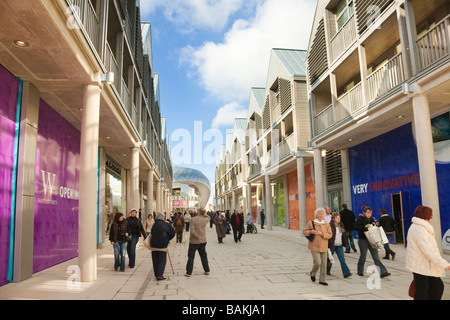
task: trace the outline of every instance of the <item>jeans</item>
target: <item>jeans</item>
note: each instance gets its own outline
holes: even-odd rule
[[[135,264],[136,252],[136,247],[137,243],[139,240],[139,235],[133,235],[131,241],[128,241],[128,246],[127,251],[129,258],[129,266],[130,268],[134,268]]]
[[[415,273],[413,273],[414,278],[415,282],[415,291],[414,300],[441,300],[444,290],[444,284],[441,278],[437,277],[427,276]]]
[[[364,239],[358,239],[358,245],[360,249],[360,255],[357,266],[357,271],[358,275],[360,275],[364,274],[364,265],[366,260],[367,252],[368,251],[369,251],[376,266],[379,267],[380,271],[380,275],[384,275],[384,274],[388,273],[387,270],[380,260],[377,249],[373,249],[368,240]]]
[[[125,257],[127,249],[127,242],[125,241],[118,241],[113,244],[114,253],[114,269],[118,269],[120,265],[120,270],[123,271],[125,270]]]
[[[189,243],[188,255],[188,259],[186,267],[186,274],[192,274],[194,264],[195,252],[198,250],[201,260],[203,268],[205,272],[210,272],[210,270],[207,257],[206,248],[206,243],[196,244]]]
[[[341,266],[342,272],[344,276],[350,273],[349,267],[347,265],[345,260],[344,253],[343,245],[338,245],[340,246],[334,246],[331,250],[332,255],[336,252],[338,258]],[[327,274],[330,273],[332,265],[331,263],[327,269]]]
[[[346,232],[348,239],[346,248],[346,252],[349,253],[350,251],[350,247],[354,250],[356,249],[354,244],[353,231],[346,231]]]

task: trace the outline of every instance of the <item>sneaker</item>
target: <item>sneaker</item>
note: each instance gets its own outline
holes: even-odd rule
[[[314,277],[310,272],[310,277],[313,283],[314,282],[316,281],[315,275]]]
[[[384,278],[389,276],[392,275],[388,272],[385,273],[381,275],[380,274],[380,278]]]
[[[352,276],[352,273],[347,273],[349,274],[344,275],[344,278],[348,278],[348,277]]]
[[[185,276],[187,277],[191,277],[191,274],[186,273]]]
[[[328,283],[324,282],[319,282],[319,284],[326,286],[328,286]]]
[[[209,275],[211,273],[209,272],[204,272],[205,275]]]

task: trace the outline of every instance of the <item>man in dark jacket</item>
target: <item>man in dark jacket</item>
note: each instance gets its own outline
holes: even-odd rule
[[[232,227],[233,230],[234,240],[236,243],[241,241],[242,234],[244,225],[244,222],[243,215],[239,214],[236,209],[235,209],[233,214],[231,215],[230,219],[230,223]]]
[[[133,208],[130,212],[130,216],[126,219],[129,232],[130,235],[132,236],[127,245],[127,252],[129,259],[129,267],[133,269],[135,265],[136,251],[136,246],[138,242],[141,235],[146,239],[146,233],[144,229],[141,220],[137,216],[137,210]]]
[[[166,222],[165,221],[165,216],[160,213],[155,217],[155,222],[152,228],[151,232],[151,236],[150,245],[152,249],[152,259],[154,272],[155,276],[158,281],[167,279],[163,276],[167,260],[167,247],[171,239],[175,236],[176,232],[172,225]]]
[[[348,209],[347,204],[342,204],[342,209],[344,209],[340,212],[341,220],[341,221],[344,225],[345,231],[346,229],[347,238],[346,249],[345,253],[350,253],[350,247],[352,248],[354,252],[358,252],[354,244],[353,236],[353,232],[355,221],[356,220],[354,212]]]
[[[393,218],[388,215],[387,210],[383,208],[384,209],[380,209],[380,213],[381,217],[380,216],[379,222],[380,226],[384,228],[383,229],[389,241],[391,237],[395,230],[395,222]],[[393,260],[395,259],[396,253],[390,248],[389,243],[385,244],[384,243],[385,253],[385,257],[382,259],[386,259],[389,260],[389,256],[391,255]]]

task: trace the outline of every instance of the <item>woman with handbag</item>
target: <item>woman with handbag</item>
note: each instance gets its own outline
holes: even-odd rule
[[[432,218],[432,209],[425,206],[418,206],[414,212],[415,217],[412,218],[412,223],[409,229],[407,238],[406,261],[406,269],[412,272],[414,277],[415,290],[414,295],[414,300],[441,300],[444,290],[444,284],[441,277],[445,276],[445,271],[450,271],[450,263],[442,258],[435,238],[433,226],[429,222]]]
[[[363,214],[359,216],[355,224],[355,230],[358,231],[359,236],[358,239],[358,244],[360,251],[360,255],[357,266],[357,272],[358,276],[364,276],[364,267],[367,255],[367,251],[369,251],[376,266],[379,268],[380,276],[382,278],[389,276],[390,274],[382,263],[379,257],[378,250],[373,248],[367,239],[365,233],[371,226],[375,225],[375,220],[372,216],[373,210],[371,207],[365,206],[363,210]]]
[[[314,211],[315,216],[315,220],[308,223],[302,233],[308,238],[308,249],[311,251],[313,259],[313,266],[309,276],[314,283],[316,279],[316,272],[320,270],[319,284],[327,286],[326,277],[327,260],[328,250],[328,240],[332,237],[332,233],[330,225],[324,221],[325,213],[325,208],[319,208]]]
[[[127,236],[128,238],[127,223],[124,219],[124,215],[121,213],[116,213],[110,230],[109,240],[113,246],[114,250],[114,268],[116,272],[120,266],[120,271],[123,272],[125,271],[125,256],[127,249]]]

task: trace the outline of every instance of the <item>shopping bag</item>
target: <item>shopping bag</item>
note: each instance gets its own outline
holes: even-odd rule
[[[331,249],[328,249],[328,259],[332,265],[335,262],[333,256],[331,252]]]
[[[150,242],[151,238],[151,234],[150,234],[144,239],[143,243],[145,247],[149,250],[151,250]]]
[[[372,226],[368,229],[369,230],[364,232],[365,235],[372,248],[376,249],[384,247],[384,245],[380,230],[379,231],[379,227],[373,226]]]
[[[378,227],[382,240],[383,244],[385,244],[389,243],[389,241],[384,231],[383,227]]]

